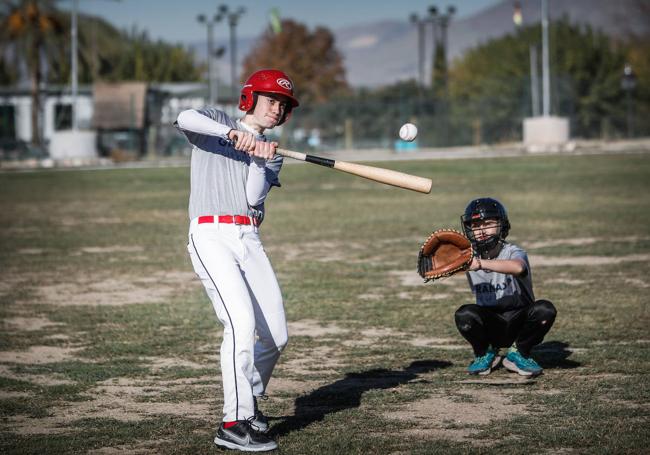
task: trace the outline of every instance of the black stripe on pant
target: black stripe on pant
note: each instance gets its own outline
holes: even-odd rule
[[[476,356],[483,356],[490,345],[495,348],[503,348],[511,346],[515,341],[518,350],[524,357],[528,358],[533,347],[541,343],[553,324],[557,313],[553,304],[546,300],[539,300],[524,308],[506,311],[497,311],[488,307],[482,307],[475,304],[462,305],[455,313],[455,322],[460,333],[471,345]]]

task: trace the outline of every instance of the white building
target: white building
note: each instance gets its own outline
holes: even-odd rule
[[[140,130],[135,133],[132,128],[129,134],[138,134],[146,143],[147,155],[172,155],[186,152],[179,149],[185,144],[172,125],[179,113],[186,109],[198,109],[205,106],[207,97],[207,84],[194,82],[180,83],[152,83],[147,85],[147,93],[143,116],[144,122]],[[8,157],[7,150],[19,148],[25,149],[32,140],[31,106],[32,102],[30,90],[23,88],[16,88],[0,87],[0,159]],[[67,87],[50,87],[41,91],[42,103],[42,112],[40,116],[41,137],[45,146],[50,146],[57,132],[64,133],[72,127],[72,98]],[[78,129],[88,131],[97,127],[94,117],[95,104],[93,85],[81,85],[76,100]],[[219,91],[220,97],[217,106],[230,114],[237,114],[237,105],[226,86]],[[100,146],[101,153],[106,154],[106,147]],[[100,143],[105,135],[97,139]]]
[[[4,143],[15,141],[30,142],[32,138],[31,108],[32,104],[31,92],[27,89],[0,87],[0,140]],[[67,88],[51,87],[41,91],[42,103],[42,111],[40,118],[43,140],[48,143],[55,131],[70,129],[72,120],[72,99]],[[77,98],[77,112],[80,129],[88,129],[91,125],[93,112],[92,87],[88,86],[80,86]]]

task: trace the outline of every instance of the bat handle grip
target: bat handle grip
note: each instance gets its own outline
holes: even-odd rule
[[[280,148],[276,148],[276,154],[286,157],[288,157],[299,160],[304,161],[306,160],[306,154]]]

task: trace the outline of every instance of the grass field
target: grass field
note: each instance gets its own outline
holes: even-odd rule
[[[650,154],[613,156],[538,156],[484,160],[414,161],[380,165],[433,178],[433,194],[421,195],[308,165],[284,166],[281,187],[270,194],[261,235],[282,286],[291,338],[271,381],[263,409],[271,418],[271,432],[286,454],[565,453],[646,453],[650,444],[650,315],[649,311],[650,239]],[[192,454],[220,452],[211,442],[221,416],[222,395],[217,362],[221,328],[186,255],[189,170],[178,169],[82,171],[0,174],[0,365],[1,453],[133,453]],[[454,310],[472,300],[463,275],[425,286],[414,271],[419,243],[436,227],[459,227],[459,216],[470,198],[490,195],[507,205],[513,227],[510,239],[529,251],[537,297],[552,300],[558,309],[557,323],[533,355],[546,370],[539,379],[527,381],[502,369],[479,379],[464,373],[472,353],[453,325]]]

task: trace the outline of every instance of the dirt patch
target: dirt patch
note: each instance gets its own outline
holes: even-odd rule
[[[416,272],[411,270],[407,271],[395,270],[388,272],[389,276],[397,278],[400,286],[424,286],[423,280]]]
[[[270,395],[281,393],[285,393],[297,395],[301,395],[317,388],[321,384],[316,381],[306,381],[283,378],[272,377],[268,385],[266,392]]]
[[[467,281],[464,274],[462,273],[446,278],[435,281],[435,285],[431,283],[424,283],[422,278],[417,273],[415,270],[410,270],[406,271],[402,270],[393,270],[388,272],[389,277],[395,277],[398,281],[400,286],[408,287],[419,286],[417,287],[424,286],[452,286],[457,289],[461,289],[466,292],[467,287],[466,285]]]
[[[2,322],[3,329],[9,331],[36,331],[48,327],[63,325],[62,323],[56,323],[44,317],[15,317],[4,319]]]
[[[166,441],[157,440],[156,444],[148,443],[143,443],[136,446],[132,445],[128,446],[124,445],[113,447],[105,447],[94,450],[90,450],[86,453],[94,455],[122,455],[127,453],[131,455],[148,455],[154,453],[160,453],[164,451],[160,449],[160,446],[173,443],[172,441],[164,442]]]
[[[398,331],[385,328],[370,328],[360,331],[361,335],[365,338],[368,338],[376,341],[377,339],[382,338],[390,338],[394,339],[403,337],[405,334]]]
[[[525,405],[513,403],[512,396],[517,390],[505,389],[483,389],[477,390],[464,388],[459,390],[461,397],[456,398],[442,395],[437,395],[421,400],[413,402],[397,410],[385,414],[386,418],[409,422],[417,428],[406,430],[407,434],[423,438],[445,439],[453,441],[483,445],[479,442],[468,438],[479,431],[475,426],[484,425],[497,420],[503,420],[528,413]]]
[[[469,349],[469,345],[463,345],[457,344],[458,339],[442,338],[432,338],[418,337],[409,340],[408,344],[418,347],[426,347],[438,349],[448,350]]]
[[[292,353],[297,357],[281,360],[276,368],[288,375],[295,376],[311,375],[316,374],[322,375],[333,374],[338,374],[338,369],[345,364],[338,356],[338,352],[334,347],[328,346],[319,346],[306,350]]]
[[[34,419],[23,416],[10,417],[4,423],[13,432],[26,435],[63,433],[75,430],[74,422],[79,419],[94,418],[114,419],[125,422],[132,422],[144,420],[156,414],[162,414],[203,420],[208,418],[218,410],[213,398],[214,384],[207,382],[207,378],[195,378],[183,381],[160,381],[155,379],[137,380],[119,378],[101,382],[87,392],[88,401],[67,402],[58,407],[49,409],[50,415],[43,418]],[[179,400],[172,402],[164,401],[161,395],[177,392],[183,392],[191,386],[193,391],[200,387],[208,390],[197,398]]]
[[[74,354],[83,348],[47,346],[32,346],[26,351],[0,351],[0,363],[36,364],[56,363],[69,360],[74,358]]]
[[[62,374],[58,373],[49,373],[46,375],[32,374],[22,373],[18,374],[13,372],[7,365],[0,365],[0,376],[15,380],[24,381],[41,386],[73,385],[75,382],[68,379]]]
[[[650,340],[646,339],[636,339],[638,340],[628,341],[615,341],[601,340],[597,340],[592,342],[593,345],[624,345],[645,344],[650,343]]]
[[[361,300],[370,300],[375,301],[384,299],[384,296],[379,294],[365,293],[367,294],[360,294],[356,297]]]
[[[124,422],[135,422],[145,420],[156,414],[164,414],[177,416],[185,418],[206,419],[216,411],[216,407],[208,403],[171,402],[167,403],[155,402],[135,402],[129,394],[119,394],[114,396],[104,395],[96,400],[74,403],[69,403],[65,406],[51,410],[54,415],[44,418],[32,419],[21,416],[8,419],[7,425],[13,432],[25,435],[63,433],[75,430],[74,421],[81,419],[113,419]]]
[[[530,378],[513,374],[505,378],[493,377],[488,378],[472,379],[467,379],[459,381],[459,383],[464,384],[492,385],[497,386],[505,386],[510,385],[514,386],[527,385],[531,385],[536,382],[536,378]],[[557,391],[551,394],[561,393]]]
[[[590,237],[578,238],[556,239],[532,242],[522,242],[522,246],[527,249],[535,249],[560,246],[579,246],[595,244],[601,242],[606,242],[610,243],[614,242],[631,243],[648,240],[650,237],[632,236],[627,237],[611,238],[602,238]]]
[[[624,282],[629,285],[640,288],[645,289],[649,288],[650,287],[650,283],[644,280],[636,278],[624,278]]]
[[[100,281],[91,281],[86,278],[77,278],[77,282],[67,282],[41,286],[36,289],[37,303],[51,304],[64,306],[73,305],[85,305],[98,306],[107,305],[118,306],[131,304],[152,303],[164,302],[180,290],[187,289],[195,285],[195,273],[171,271],[173,272],[160,272],[147,277],[140,278],[127,275],[105,279]]]
[[[586,282],[587,281],[578,279],[562,278],[553,278],[555,279],[551,279],[544,281],[547,283],[551,283],[564,284],[572,286],[579,286],[585,284]]]
[[[24,249],[19,249],[16,254],[25,255],[40,255],[45,253],[46,251],[45,249],[37,248],[22,248]]]
[[[95,254],[126,253],[133,253],[144,252],[144,247],[135,245],[133,246],[129,246],[113,245],[115,246],[101,247],[82,247],[76,252],[70,254],[73,255],[84,253]]]
[[[530,262],[533,267],[540,266],[542,267],[547,266],[597,266],[608,265],[632,262],[646,262],[650,260],[650,254],[635,254],[623,256],[571,256],[567,257],[534,255],[530,256]]]
[[[296,244],[286,245],[279,247],[270,246],[266,248],[271,256],[281,257],[286,261],[302,260],[305,258],[312,258],[317,262],[326,262],[349,261],[356,258],[367,249],[362,244],[351,242],[315,241]]]
[[[144,357],[140,359],[148,362],[151,371],[156,372],[170,368],[182,368],[198,370],[212,366],[217,365],[218,360],[216,354],[205,364],[201,364],[187,360],[178,358],[154,357]]]
[[[123,224],[126,222],[120,218],[114,217],[90,217],[78,218],[67,217],[59,219],[59,222],[61,225],[69,227],[81,225],[94,224]]]
[[[288,322],[288,328],[289,336],[298,336],[319,337],[327,335],[335,335],[348,333],[348,330],[339,327],[333,324],[324,324],[314,320],[303,319],[298,321]]]

